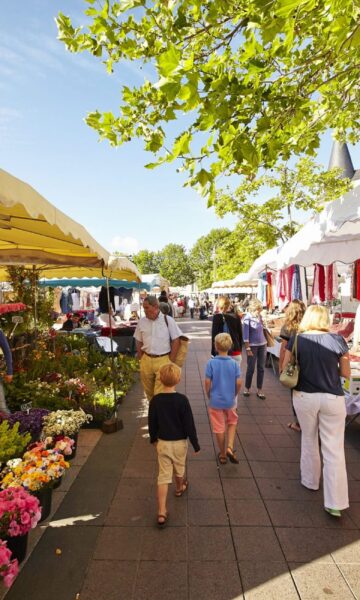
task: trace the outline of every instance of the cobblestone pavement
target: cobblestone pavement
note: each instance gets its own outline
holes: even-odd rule
[[[326,599],[343,600],[360,598],[360,427],[354,422],[345,435],[351,506],[339,521],[324,513],[322,491],[312,492],[302,487],[299,481],[300,434],[287,428],[287,423],[292,419],[289,392],[281,387],[272,370],[267,368],[264,388],[266,401],[258,399],[254,392],[248,399],[240,398],[237,448],[240,464],[219,466],[216,461],[217,451],[208,421],[202,378],[210,347],[210,322],[184,320],[180,325],[191,338],[191,346],[179,391],[185,392],[191,400],[201,446],[201,453],[195,456],[190,448],[188,466],[189,490],[182,498],[175,498],[170,488],[169,527],[160,531],[155,527],[156,507],[156,456],[149,444],[147,429],[147,405],[137,384],[121,407],[124,429],[114,434],[102,436],[66,494],[12,588],[6,596],[6,600],[216,600]],[[62,554],[56,555],[55,548],[61,548]]]

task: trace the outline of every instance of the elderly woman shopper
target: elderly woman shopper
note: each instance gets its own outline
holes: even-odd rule
[[[283,365],[285,356],[286,347],[289,340],[293,336],[298,332],[299,326],[306,309],[305,305],[301,300],[295,299],[290,302],[285,311],[285,321],[280,332],[280,337],[282,341],[280,349],[279,364],[280,373],[283,369]],[[293,412],[296,420],[288,423],[289,428],[295,431],[301,431],[293,404],[293,393],[291,389],[291,396]]]
[[[226,296],[222,296],[218,299],[217,306],[219,312],[213,316],[212,327],[212,345],[211,352],[212,356],[218,355],[215,346],[215,337],[220,333],[227,333],[230,335],[232,342],[232,346],[228,353],[233,359],[240,363],[241,361],[242,337],[242,330],[241,321],[238,315],[232,312],[232,308],[230,298]]]
[[[285,354],[284,367],[288,364],[295,341],[297,337],[297,355],[300,371],[298,383],[294,390],[294,406],[302,430],[301,451],[301,484],[307,488],[314,490],[320,489],[321,464],[319,446],[319,435],[321,443],[321,451],[323,459],[323,482],[325,510],[335,517],[340,517],[342,509],[348,508],[348,486],[344,448],[344,434],[346,413],[344,395],[339,376],[350,377],[349,349],[341,335],[329,333],[330,324],[329,313],[326,307],[314,305],[307,308],[299,327],[298,334],[289,340]]]
[[[266,398],[262,391],[267,350],[267,346],[262,319],[260,314],[263,308],[262,304],[259,300],[255,299],[249,303],[248,311],[245,315],[243,321],[243,338],[247,355],[247,369],[245,379],[245,388],[243,395],[247,398],[250,394],[250,390],[255,367],[257,364],[257,397],[261,399]]]

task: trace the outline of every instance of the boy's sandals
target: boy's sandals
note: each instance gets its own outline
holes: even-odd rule
[[[261,392],[257,392],[256,396],[260,399],[265,400],[266,398],[266,396]]]
[[[180,490],[176,490],[174,494],[176,498],[177,497],[180,497],[187,491],[189,484],[188,480],[184,480],[182,484],[182,488]]]
[[[157,524],[158,528],[162,529],[162,528],[166,527],[169,516],[169,513],[165,514],[158,514],[157,520]]]
[[[287,425],[287,427],[294,431],[301,432],[301,428],[299,424],[295,422],[289,422]]]
[[[245,390],[243,393],[244,398],[245,397],[249,397],[250,395],[250,391]]]
[[[227,463],[227,459],[226,456],[222,456],[220,452],[219,451],[218,456],[219,463],[223,465]]]
[[[235,464],[239,464],[239,460],[237,459],[235,455],[235,451],[230,447],[228,447],[226,453],[226,454],[229,459],[231,463]]]

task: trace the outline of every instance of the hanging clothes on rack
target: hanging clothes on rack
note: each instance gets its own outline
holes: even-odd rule
[[[299,265],[294,265],[294,267],[291,285],[291,300],[297,299],[298,300],[302,300],[301,278],[300,277],[300,269]]]
[[[109,311],[108,303],[107,288],[104,286],[102,286],[100,291],[99,298],[99,308],[101,313],[108,313]],[[109,294],[110,302],[112,306],[113,310],[115,310],[115,303],[114,299],[115,293],[115,288],[111,286],[110,288],[109,286]]]
[[[273,283],[274,275],[271,271],[267,271],[266,274],[266,280],[267,284],[266,289],[266,305],[269,311],[274,309],[273,286]]]
[[[64,288],[62,291],[61,295],[60,300],[61,313],[66,314],[68,313],[70,309],[68,301],[68,288]]]
[[[292,282],[294,270],[294,266],[293,265],[285,269],[278,271],[277,278],[277,296],[279,303],[279,309],[283,310],[287,304],[291,301]]]
[[[56,287],[54,290],[54,295],[53,308],[54,312],[59,313],[59,315],[62,311],[60,301],[61,303],[62,291],[61,287]]]
[[[325,266],[325,300],[330,301],[338,299],[338,275],[337,270],[336,263],[332,263],[332,264]]]
[[[360,300],[360,259],[354,262],[352,273],[352,298],[355,299]]]
[[[313,304],[317,304],[321,303],[325,301],[325,270],[324,266],[319,264],[315,264],[314,277],[312,291],[312,297],[311,301]]]
[[[258,284],[257,299],[261,302],[264,307],[267,303],[266,292],[267,283],[266,278],[266,272],[262,272],[258,280]]]

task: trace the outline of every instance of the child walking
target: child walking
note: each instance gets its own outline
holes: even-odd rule
[[[239,464],[235,454],[234,441],[238,419],[237,410],[237,396],[241,388],[240,369],[239,363],[234,360],[227,354],[232,346],[232,339],[228,333],[221,333],[215,336],[215,348],[218,354],[213,358],[208,361],[205,374],[205,388],[207,396],[209,399],[209,415],[213,432],[216,436],[219,449],[218,457],[220,464],[226,464],[228,457],[231,463]],[[228,438],[226,445],[226,429]]]
[[[159,528],[165,527],[168,520],[167,502],[168,486],[172,481],[174,471],[176,485],[175,496],[180,497],[187,491],[188,482],[185,476],[185,465],[189,438],[196,454],[200,451],[197,435],[192,412],[188,398],[184,395],[176,392],[175,386],[179,383],[181,375],[181,369],[173,363],[169,363],[161,367],[159,374],[163,389],[162,393],[156,394],[152,399],[149,406],[148,421],[150,442],[156,445],[159,469],[157,493],[158,501],[158,511],[157,524]]]

